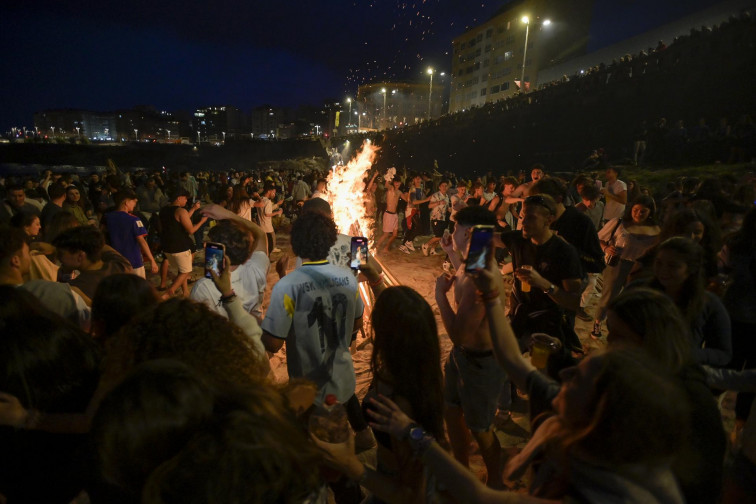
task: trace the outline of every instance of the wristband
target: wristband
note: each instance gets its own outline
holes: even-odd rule
[[[233,292],[227,296],[221,296],[220,299],[220,303],[222,303],[224,304],[229,302],[233,300],[236,296],[235,292],[231,291]]]

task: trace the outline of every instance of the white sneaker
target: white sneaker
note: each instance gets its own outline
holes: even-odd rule
[[[451,265],[450,261],[449,260],[445,260],[442,265],[443,270],[447,272],[450,271]]]
[[[429,248],[427,244],[423,244],[421,248],[422,248],[422,252],[424,256],[428,256],[429,254]]]
[[[412,241],[408,241],[404,243],[404,246],[408,249],[413,252],[416,251],[416,250]]]

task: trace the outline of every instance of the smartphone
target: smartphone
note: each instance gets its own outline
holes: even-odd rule
[[[468,247],[465,271],[470,272],[486,268],[491,243],[493,239],[494,226],[486,225],[477,225],[472,227],[470,241]]]
[[[224,268],[225,245],[220,243],[206,242],[205,245],[205,277],[209,278],[213,278],[211,271],[219,276]]]
[[[354,270],[359,270],[368,262],[368,241],[366,237],[351,237],[351,256],[350,267]]]

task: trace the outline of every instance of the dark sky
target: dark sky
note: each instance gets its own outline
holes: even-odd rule
[[[449,69],[451,40],[470,27],[485,21],[507,1],[465,0],[324,0],[320,1],[198,0],[121,0],[117,1],[9,0],[0,9],[0,133],[14,126],[33,126],[33,112],[51,108],[80,108],[106,111],[147,103],[166,110],[189,110],[206,105],[235,105],[247,112],[253,107],[267,103],[280,106],[317,105],[328,97],[339,99],[355,94],[358,84],[382,79],[426,80],[425,69],[430,65],[442,71]],[[596,0],[590,47],[596,49],[718,2],[714,0]]]

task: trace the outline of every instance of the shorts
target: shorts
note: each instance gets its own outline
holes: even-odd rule
[[[444,398],[447,405],[461,407],[467,425],[472,432],[487,432],[493,424],[500,394],[502,385],[506,379],[506,373],[496,360],[492,353],[477,353],[466,350],[456,345],[451,351],[445,366]]]
[[[434,236],[439,238],[443,237],[444,232],[448,227],[448,222],[445,220],[431,220],[432,231]]]
[[[398,215],[395,213],[384,212],[383,219],[383,233],[394,233],[398,231]]]
[[[165,254],[169,261],[170,265],[178,269],[179,274],[191,273],[193,269],[192,260],[192,255],[190,249],[182,252],[176,253],[165,253]]]

